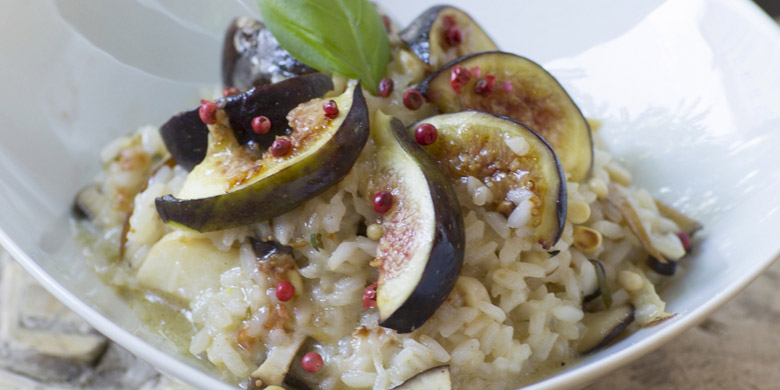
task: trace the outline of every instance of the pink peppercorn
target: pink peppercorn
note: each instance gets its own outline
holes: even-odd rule
[[[217,106],[214,102],[206,100],[201,100],[201,105],[198,111],[199,112],[199,116],[202,122],[208,125],[210,124],[214,124],[217,122],[216,117]]]
[[[281,157],[287,155],[291,151],[292,147],[291,141],[286,138],[277,138],[272,144],[270,148],[270,152],[273,157]]]
[[[325,114],[326,117],[330,119],[336,118],[339,114],[339,109],[337,104],[334,100],[330,100],[323,104],[323,110]]]
[[[309,352],[303,356],[301,363],[304,370],[311,373],[315,373],[319,371],[323,368],[324,364],[322,357],[316,352]]]
[[[271,128],[271,123],[269,119],[265,116],[258,116],[253,118],[251,122],[251,126],[253,130],[256,134],[265,134],[269,132]]]
[[[425,146],[433,144],[437,140],[438,132],[435,126],[429,123],[423,123],[416,127],[414,134],[416,141],[421,145]]]
[[[408,109],[412,110],[416,110],[421,107],[423,102],[423,98],[420,92],[416,89],[409,89],[404,93],[403,98],[403,103]]]
[[[387,98],[392,92],[394,88],[394,83],[393,79],[387,77],[382,79],[379,83],[378,88],[378,93],[380,97]]]
[[[390,192],[386,191],[383,191],[376,193],[373,199],[373,205],[374,211],[380,214],[383,214],[390,210],[393,204],[393,196]]]
[[[277,284],[275,291],[275,295],[279,301],[286,302],[290,300],[294,297],[295,293],[295,288],[290,282],[286,281],[282,281]]]
[[[450,85],[453,90],[456,94],[459,94],[464,86],[470,81],[471,75],[469,71],[465,68],[457,64],[451,71],[450,81]]]

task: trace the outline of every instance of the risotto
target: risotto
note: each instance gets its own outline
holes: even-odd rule
[[[387,40],[388,58],[380,79],[372,85],[301,61],[276,40],[271,24],[239,17],[227,30],[223,55],[223,97],[207,96],[197,108],[177,114],[161,127],[147,126],[109,144],[101,153],[102,170],[95,181],[76,196],[74,224],[92,265],[107,283],[128,292],[142,316],[190,353],[214,364],[227,382],[253,389],[513,389],[525,385],[631,332],[670,317],[655,289],[676,271],[699,224],[655,200],[646,190],[632,185],[631,174],[609,153],[599,133],[600,121],[586,120],[564,89],[544,69],[526,58],[502,52],[465,12],[447,5],[429,9],[402,31],[380,11],[374,16]]]

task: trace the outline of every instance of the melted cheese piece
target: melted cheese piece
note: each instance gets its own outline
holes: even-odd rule
[[[198,234],[182,231],[175,231],[166,235],[151,248],[140,268],[137,275],[138,281],[144,286],[168,294],[185,301],[190,302],[208,288],[219,288],[219,276],[229,269],[238,266],[239,252],[235,247],[228,251],[222,251],[216,248],[210,240]]]

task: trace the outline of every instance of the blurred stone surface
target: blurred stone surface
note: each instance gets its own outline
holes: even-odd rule
[[[0,390],[22,389],[89,390],[105,389],[181,390],[189,388],[161,375],[151,366],[135,357],[97,332],[37,284],[5,251],[0,248]]]

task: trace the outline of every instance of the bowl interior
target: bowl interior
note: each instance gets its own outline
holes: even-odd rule
[[[686,329],[736,293],[771,263],[780,250],[780,242],[773,237],[780,226],[780,169],[780,154],[773,151],[780,143],[780,30],[749,1],[643,2],[639,7],[624,2],[601,0],[593,2],[496,1],[486,8],[465,0],[450,2],[469,11],[503,49],[526,56],[545,65],[564,85],[587,116],[603,119],[602,137],[634,174],[635,182],[704,223],[691,258],[684,263],[686,270],[662,291],[670,312],[681,313],[676,319],[640,332],[536,385],[536,389],[578,385],[645,352]],[[88,6],[55,0],[39,2],[6,2],[0,5],[0,34],[20,38],[0,40],[0,77],[5,91],[0,97],[0,116],[6,120],[0,150],[0,241],[47,288],[103,332],[157,367],[190,383],[211,388],[225,386],[208,375],[207,365],[178,351],[165,339],[148,331],[132,314],[126,304],[91,272],[71,236],[68,221],[72,196],[98,172],[98,153],[105,143],[142,125],[163,123],[173,112],[196,105],[203,88],[218,84],[222,29],[234,15],[257,15],[252,1],[221,2],[138,0]],[[380,1],[403,26],[433,1]]]

